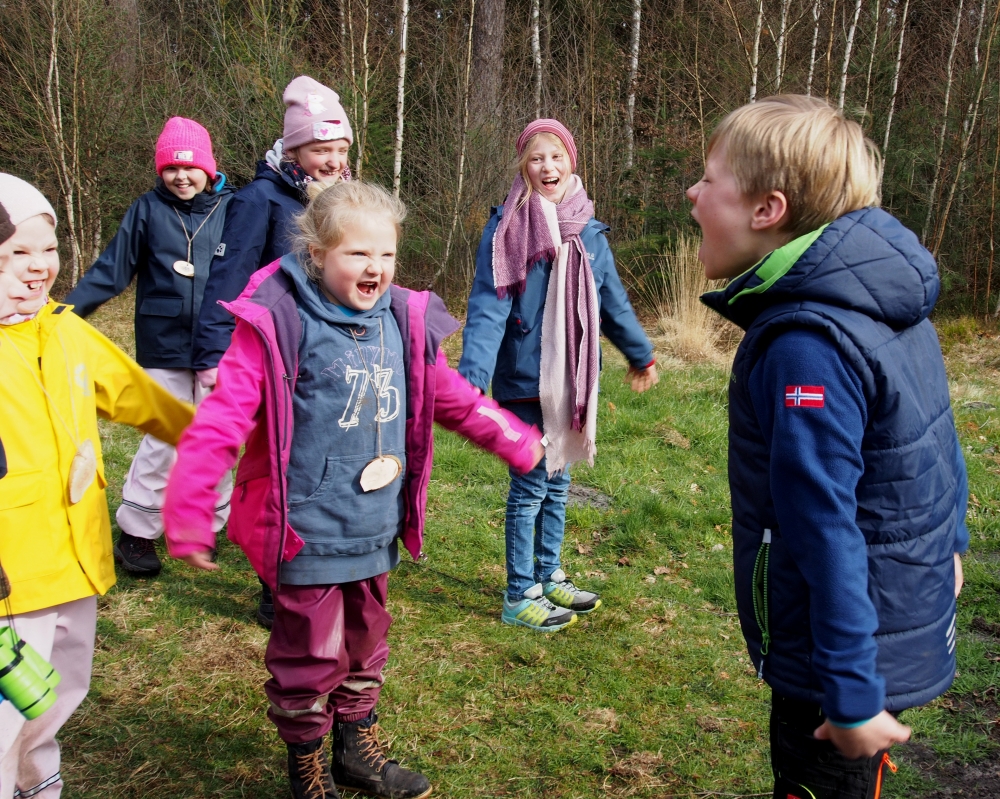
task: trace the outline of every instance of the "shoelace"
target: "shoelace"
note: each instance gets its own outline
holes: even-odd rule
[[[149,539],[138,538],[131,543],[132,554],[141,557],[145,555],[151,551],[155,550],[155,545],[153,541]]]
[[[318,749],[312,753],[296,755],[299,769],[305,783],[305,790],[316,799],[323,799],[327,796],[326,772],[322,749]]]
[[[576,587],[574,583],[568,580],[565,580],[557,584],[557,586],[562,589],[574,594],[578,594],[583,593],[580,589]]]
[[[363,759],[376,771],[380,771],[388,759],[383,752],[388,743],[385,739],[385,734],[380,726],[376,723],[366,728],[361,728],[359,732],[359,742],[362,747],[360,753]]]
[[[539,597],[531,601],[539,603],[544,609],[548,611],[552,611],[556,610],[556,606],[546,598],[544,597]]]

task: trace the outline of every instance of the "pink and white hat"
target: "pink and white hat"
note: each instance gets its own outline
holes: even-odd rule
[[[57,217],[51,204],[37,188],[22,179],[8,173],[0,173],[0,203],[6,210],[9,216],[10,222],[15,227],[31,217],[42,214],[49,215],[53,226],[57,224]]]
[[[286,106],[283,135],[283,146],[286,151],[314,141],[328,141],[344,139],[353,144],[353,133],[347,116],[336,92],[308,76],[299,76],[289,83],[284,92],[283,99]]]
[[[562,123],[555,119],[545,118],[539,118],[528,124],[519,136],[516,143],[516,155],[521,156],[528,142],[534,136],[540,133],[549,133],[556,136],[562,143],[566,149],[571,163],[571,169],[575,172],[577,164],[577,150],[572,133]]]
[[[168,120],[158,138],[156,146],[156,172],[161,176],[164,169],[171,166],[199,168],[205,171],[211,181],[215,181],[217,174],[217,166],[213,154],[211,137],[206,129],[194,120],[175,116]]]

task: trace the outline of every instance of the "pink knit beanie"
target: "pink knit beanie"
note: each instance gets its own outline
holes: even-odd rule
[[[524,149],[532,137],[539,133],[549,133],[555,135],[563,144],[569,156],[571,164],[571,169],[575,172],[577,164],[577,150],[572,133],[560,122],[555,119],[541,118],[529,123],[518,137],[516,144],[516,151],[519,158],[523,153]]]
[[[48,215],[55,227],[57,220],[56,215],[52,206],[40,191],[29,183],[13,175],[5,173],[0,173],[0,202],[7,211],[11,222],[15,227],[33,216],[44,214]]]
[[[351,127],[337,93],[308,76],[299,76],[289,83],[283,94],[283,100],[286,106],[283,135],[283,146],[286,151],[314,141],[328,141],[344,139],[353,144],[353,135]]]
[[[217,166],[213,155],[211,138],[207,130],[195,120],[175,116],[168,120],[158,138],[156,146],[156,172],[161,176],[164,169],[171,166],[199,168],[206,172],[210,180],[214,182],[217,175]]]

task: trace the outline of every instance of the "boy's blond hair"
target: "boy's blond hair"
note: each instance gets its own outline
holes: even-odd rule
[[[794,236],[803,235],[851,211],[881,204],[882,160],[876,145],[863,135],[862,127],[822,100],[802,95],[778,95],[743,106],[730,114],[715,128],[708,145],[708,153],[724,142],[728,164],[743,194],[755,195],[774,190],[781,191],[788,201],[789,220],[785,230]]]
[[[407,213],[403,203],[378,185],[354,180],[333,183],[322,189],[296,218],[298,231],[293,240],[294,250],[298,255],[309,280],[320,283],[322,273],[310,255],[311,248],[323,252],[336,247],[342,240],[348,227],[363,217],[379,215],[394,225],[398,239],[401,235],[402,225]]]

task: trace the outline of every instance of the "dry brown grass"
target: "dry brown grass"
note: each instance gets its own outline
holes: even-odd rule
[[[657,300],[659,337],[656,342],[659,348],[683,362],[707,362],[725,366],[731,362],[735,345],[739,339],[738,331],[700,301],[701,294],[722,287],[723,282],[706,279],[702,265],[697,256],[700,240],[681,233],[671,251],[662,254],[657,261],[659,272],[657,282],[662,290]]]

